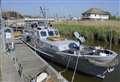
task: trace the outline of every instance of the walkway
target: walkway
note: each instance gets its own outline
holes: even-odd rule
[[[9,56],[10,55],[6,55],[5,51],[4,53],[3,50],[1,43],[2,44],[1,34],[0,36],[0,65],[1,69],[0,67],[1,71],[1,79],[2,81],[0,82],[23,82],[20,77],[15,67],[13,62]]]

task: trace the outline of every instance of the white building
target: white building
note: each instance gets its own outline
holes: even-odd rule
[[[42,18],[37,17],[39,18],[32,18],[24,17],[24,21],[26,22],[35,21],[41,21],[46,20],[51,21],[55,21],[55,19],[53,18],[46,18],[48,19]]]
[[[8,19],[9,20],[5,20],[5,24],[9,26],[16,27],[16,26],[19,27],[24,27],[27,21],[28,22],[35,22],[40,21],[47,20],[51,22],[55,21],[55,19],[53,18],[46,18],[48,19],[40,18],[29,18],[25,17],[21,19],[16,19],[12,20]]]
[[[89,9],[83,13],[82,14],[82,19],[85,20],[109,20],[110,13],[97,8],[91,8]]]

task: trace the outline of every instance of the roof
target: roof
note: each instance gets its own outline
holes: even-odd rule
[[[98,8],[91,8],[89,9],[83,13],[82,14],[82,15],[87,14],[95,14],[106,15],[110,15],[110,13],[106,11],[102,10]]]

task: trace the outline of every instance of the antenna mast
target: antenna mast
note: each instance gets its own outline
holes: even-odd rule
[[[44,19],[43,18],[44,22],[44,24],[47,28],[48,20],[46,12],[46,9],[45,8],[43,9],[40,5],[40,10]]]

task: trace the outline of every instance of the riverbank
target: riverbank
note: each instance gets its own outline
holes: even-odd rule
[[[60,22],[54,22],[53,25],[54,27],[58,28],[63,37],[72,38],[73,38],[73,34],[71,34],[75,31],[78,31],[87,38],[87,40],[101,41],[102,42],[109,43],[111,39],[112,41],[112,43],[117,45],[120,44],[120,21],[64,21]],[[112,39],[111,37],[112,35]]]

